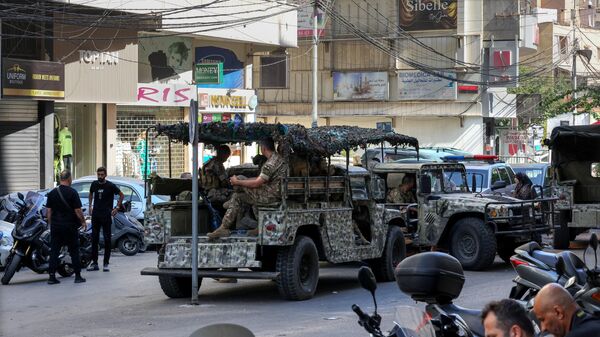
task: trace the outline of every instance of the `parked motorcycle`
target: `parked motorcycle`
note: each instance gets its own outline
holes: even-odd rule
[[[367,332],[377,337],[406,337],[421,336],[421,329],[427,329],[423,333],[431,335],[430,327],[436,333],[430,336],[447,337],[456,337],[461,336],[484,337],[484,330],[481,320],[481,311],[468,309],[457,306],[451,302],[460,295],[464,282],[464,275],[462,267],[457,259],[447,254],[436,252],[425,252],[408,257],[398,264],[395,271],[396,280],[400,290],[410,296],[414,301],[426,303],[425,314],[421,316],[420,323],[412,328],[396,324],[389,334],[383,334],[380,327],[381,317],[377,313],[377,308],[375,296],[376,282],[372,271],[367,267],[362,267],[359,271],[359,280],[363,288],[371,292],[375,305],[375,312],[371,315],[365,313],[356,305],[352,306],[353,311],[359,316],[359,323]]]
[[[6,260],[6,266],[4,274],[1,279],[1,283],[4,285],[8,284],[16,272],[23,267],[27,267],[37,273],[42,273],[47,272],[49,267],[50,245],[50,230],[46,222],[43,218],[44,213],[43,208],[44,196],[34,192],[29,192],[26,200],[20,192],[18,195],[19,200],[16,204],[18,209],[15,226],[12,233],[14,243]],[[59,255],[59,264],[56,271],[62,276],[67,277],[73,275],[73,270],[70,266],[70,259],[66,259],[65,247]],[[82,258],[82,264],[87,263],[88,265],[91,257],[91,251],[86,255],[85,247],[80,253]],[[91,246],[90,244],[86,244],[87,236],[83,236],[84,242],[81,247]]]
[[[587,277],[585,269],[585,263],[571,251],[565,251],[557,253],[547,252],[536,242],[530,242],[515,248],[515,254],[509,259],[517,275],[513,281],[515,284],[511,290],[509,297],[514,299],[526,301],[533,299],[539,290],[546,284],[556,282],[565,285],[569,278],[574,277],[576,283],[581,285],[585,284]],[[558,260],[564,261],[558,266],[562,269],[560,275],[557,270]]]
[[[138,220],[128,214],[131,207],[131,202],[126,200],[113,218],[111,230],[111,247],[117,247],[121,253],[127,256],[132,256],[138,253],[146,250],[146,245],[144,239],[144,227]],[[86,221],[86,232],[91,238],[92,230],[91,220]],[[104,247],[104,239],[102,231],[100,231],[99,246]]]

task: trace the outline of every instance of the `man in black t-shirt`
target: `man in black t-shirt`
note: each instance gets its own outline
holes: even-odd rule
[[[569,292],[560,285],[556,283],[552,283],[543,287],[536,296],[533,310],[540,323],[541,331],[549,333],[556,337],[591,337],[600,336],[600,319],[587,314],[578,306]]]
[[[71,174],[68,170],[60,172],[60,185],[47,194],[47,214],[48,224],[51,230],[51,247],[49,265],[49,276],[48,284],[56,284],[61,282],[55,277],[55,273],[58,263],[58,258],[61,248],[66,245],[68,247],[76,277],[75,278],[75,283],[81,283],[87,281],[80,274],[81,269],[79,251],[79,238],[78,227],[86,228],[85,220],[81,208],[82,207],[80,199],[76,191],[70,187],[72,181]]]
[[[99,270],[97,262],[98,258],[98,246],[100,229],[103,229],[104,243],[104,251],[103,272],[109,272],[109,262],[111,250],[111,233],[112,217],[116,214],[117,210],[121,207],[124,195],[116,185],[106,179],[107,173],[105,167],[98,167],[97,172],[98,181],[92,182],[89,193],[89,213],[92,218],[92,264],[88,267],[88,271]],[[116,208],[113,208],[114,195],[119,195],[119,197]]]

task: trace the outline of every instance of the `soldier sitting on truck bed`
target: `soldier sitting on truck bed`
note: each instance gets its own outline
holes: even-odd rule
[[[243,211],[245,204],[268,204],[277,202],[281,200],[281,179],[287,175],[287,166],[283,158],[279,154],[275,152],[275,146],[273,140],[268,139],[260,142],[261,153],[265,155],[268,159],[262,168],[259,177],[241,180],[234,176],[229,179],[232,186],[240,186],[241,188],[235,191],[231,199],[230,205],[225,214],[222,221],[221,226],[214,231],[206,235],[212,239],[220,237],[225,237],[230,235],[230,229],[235,223],[239,212]],[[254,236],[258,234],[257,230],[248,231],[248,235]]]
[[[231,192],[228,175],[223,164],[229,158],[231,151],[227,145],[219,145],[216,149],[217,155],[206,162],[203,167],[199,170],[199,174],[202,188],[204,188],[207,192],[207,196],[211,203],[222,204],[230,197]]]

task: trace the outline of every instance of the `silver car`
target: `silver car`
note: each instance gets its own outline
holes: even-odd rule
[[[146,208],[146,201],[144,193],[144,184],[142,180],[132,178],[112,176],[106,179],[118,186],[125,196],[124,201],[131,201],[131,210],[129,214],[141,223],[144,221],[144,212]],[[74,180],[71,187],[75,189],[78,193],[82,203],[82,208],[86,208],[86,214],[89,207],[89,192],[92,182],[97,180],[97,176],[87,176]],[[168,197],[163,196],[151,195],[152,204],[160,202],[168,201]],[[115,196],[116,201],[119,196]]]

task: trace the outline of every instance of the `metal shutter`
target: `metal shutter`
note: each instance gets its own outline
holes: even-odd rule
[[[0,195],[18,191],[36,190],[40,188],[40,125],[38,121],[37,101],[0,101]]]

